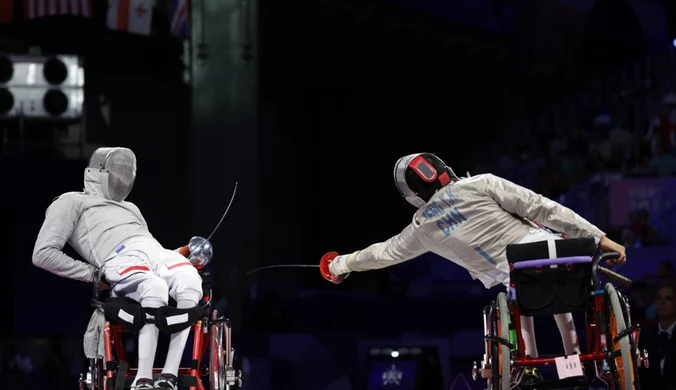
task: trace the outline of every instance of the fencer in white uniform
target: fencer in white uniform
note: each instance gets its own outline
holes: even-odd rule
[[[91,283],[97,269],[102,269],[114,296],[126,296],[139,302],[151,318],[158,308],[167,307],[169,296],[175,300],[179,309],[195,308],[202,297],[202,280],[196,268],[183,256],[176,251],[165,249],[150,233],[146,222],[137,206],[125,200],[131,191],[136,177],[136,157],[129,148],[99,148],[94,152],[84,173],[84,192],[67,192],[60,196],[49,206],[33,252],[33,263],[39,267],[60,276]],[[133,384],[132,389],[149,389],[157,387],[172,389],[176,388],[179,364],[189,335],[190,328],[171,334],[169,350],[159,381],[153,382],[152,372],[159,332],[156,325],[147,322],[139,332],[138,349],[138,372]],[[66,243],[75,249],[85,262],[73,259],[62,251]]]
[[[506,256],[506,246],[510,244],[561,239],[560,235],[554,234],[549,229],[562,233],[571,238],[593,237],[602,250],[620,252],[623,256],[616,262],[621,263],[626,260],[624,247],[607,238],[603,232],[568,208],[505,179],[489,174],[460,178],[434,154],[418,153],[403,157],[395,163],[394,177],[397,187],[404,198],[418,209],[411,223],[399,234],[385,241],[347,255],[324,258],[319,268],[326,279],[335,283],[342,281],[349,273],[384,268],[415,258],[427,252],[433,252],[467,269],[472,277],[480,280],[487,289],[500,284],[509,285],[509,267]],[[572,316],[568,313],[555,316],[562,338],[566,354],[580,353]],[[538,356],[534,334],[532,317],[521,317],[526,353],[533,358]]]

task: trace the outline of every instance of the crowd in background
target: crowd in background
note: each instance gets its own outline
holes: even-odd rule
[[[553,199],[588,179],[594,174],[604,172],[615,172],[634,177],[663,176],[676,175],[676,94],[670,93],[663,99],[663,111],[653,119],[645,129],[628,128],[626,116],[609,112],[602,107],[590,107],[577,124],[568,128],[550,132],[542,131],[532,135],[531,141],[522,145],[508,145],[505,153],[500,156],[495,167],[496,173],[507,176],[519,167],[532,162],[538,157],[544,160],[544,169],[534,170],[539,177],[533,190]],[[476,169],[483,170],[481,165]]]

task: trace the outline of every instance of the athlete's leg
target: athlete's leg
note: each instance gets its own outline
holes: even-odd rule
[[[571,312],[555,315],[555,319],[560,332],[566,355],[576,354],[580,354],[579,346],[577,342],[577,334]],[[530,351],[536,355],[530,355],[535,358],[538,354],[533,329],[533,318],[522,317],[522,333],[526,347],[527,355],[529,350],[528,346],[531,342],[533,347]],[[563,237],[538,229],[530,233],[520,241],[520,244],[540,241],[555,240],[561,239]],[[530,330],[525,325],[528,321],[530,325]]]
[[[179,254],[173,251],[165,250],[165,254],[163,260],[158,265],[158,275],[165,280],[169,288],[169,296],[175,300],[179,309],[188,309],[197,306],[203,296],[202,287],[202,280],[197,270],[189,261]],[[175,384],[174,380],[178,373],[179,366],[181,361],[190,332],[190,328],[170,335],[170,343],[166,359],[161,378],[156,385],[172,389]]]
[[[103,269],[105,276],[111,284],[112,292],[115,296],[125,296],[137,301],[146,309],[147,315],[152,316],[153,311],[168,304],[168,287],[165,281],[153,273],[141,254],[136,251],[131,251],[107,261]],[[155,324],[147,324],[139,331],[138,348],[138,371],[132,387],[140,389],[153,388],[152,371],[157,345],[159,332]]]

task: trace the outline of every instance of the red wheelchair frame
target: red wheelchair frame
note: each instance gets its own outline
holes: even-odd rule
[[[187,386],[192,390],[206,390],[203,378],[209,376],[210,390],[219,390],[230,389],[236,386],[241,387],[241,371],[235,370],[233,366],[234,351],[231,341],[231,327],[228,319],[218,316],[218,311],[206,309],[204,316],[191,326],[191,331],[193,338],[191,367],[185,368],[179,368],[178,378],[180,387]],[[80,390],[112,390],[129,389],[134,379],[137,369],[129,367],[129,359],[123,345],[122,334],[130,331],[123,325],[106,320],[103,331],[105,355],[102,359],[91,359],[88,374],[80,374]],[[199,271],[205,285],[203,301],[209,306],[211,300],[209,288],[210,276],[207,271]],[[99,303],[102,294],[99,288],[99,282],[95,282],[94,287],[94,300]],[[202,359],[209,350],[208,366],[202,364]],[[160,373],[162,369],[154,368],[153,373]],[[95,280],[99,280],[98,274]]]
[[[583,367],[593,366],[596,377],[615,390],[640,390],[637,367],[648,364],[647,352],[638,351],[637,347],[640,330],[638,325],[631,325],[630,310],[627,301],[614,287],[611,283],[607,283],[603,288],[598,274],[602,273],[609,279],[625,284],[631,281],[599,265],[602,261],[618,257],[618,253],[608,253],[592,258],[592,282],[593,290],[586,309],[586,344],[588,352],[578,355]],[[480,377],[488,379],[488,389],[497,390],[507,390],[519,386],[527,367],[555,365],[557,357],[527,357],[525,353],[525,345],[521,331],[521,314],[516,299],[507,299],[506,293],[500,293],[497,299],[484,309],[485,356],[480,366],[475,361],[471,372],[475,381]],[[509,323],[513,323],[516,337],[509,338]],[[513,298],[515,294],[515,286],[512,282],[509,295]],[[602,364],[605,360],[611,370],[605,371]]]

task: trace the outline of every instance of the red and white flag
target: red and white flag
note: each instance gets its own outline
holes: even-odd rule
[[[24,6],[24,15],[26,20],[29,20],[48,16],[67,15],[89,17],[93,17],[93,0],[23,0]]]
[[[149,35],[151,30],[152,13],[154,0],[108,0],[107,26],[112,30],[125,31],[137,34]]]

